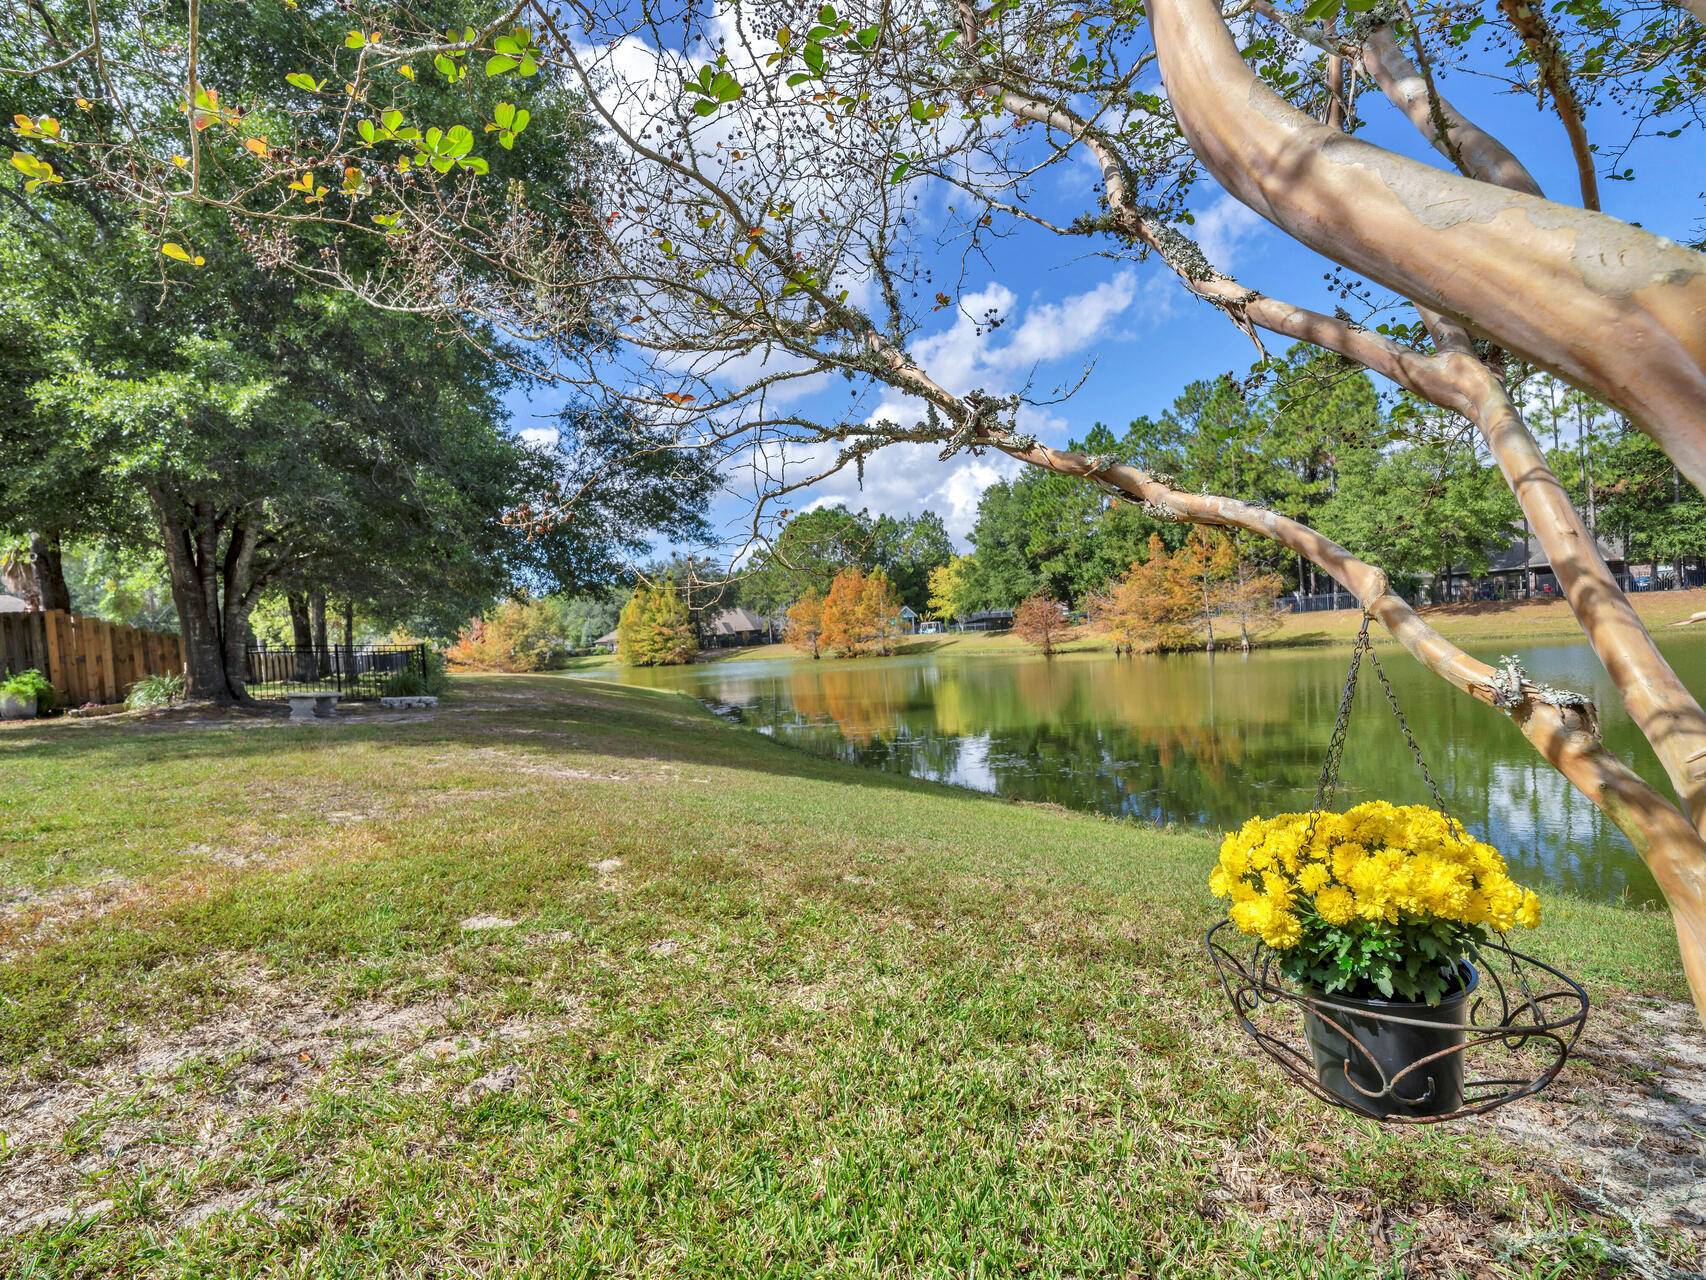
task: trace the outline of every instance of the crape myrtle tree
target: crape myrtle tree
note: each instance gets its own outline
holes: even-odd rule
[[[386,305],[497,320],[555,360],[555,374],[668,430],[669,445],[735,463],[754,498],[749,540],[762,540],[767,509],[890,444],[998,451],[1184,520],[1242,529],[1275,540],[1337,579],[1421,662],[1451,685],[1508,715],[1539,751],[1631,838],[1671,905],[1695,1002],[1706,1015],[1706,714],[1677,678],[1615,583],[1524,417],[1518,382],[1542,369],[1631,419],[1697,487],[1706,476],[1706,256],[1602,211],[1588,124],[1595,102],[1635,103],[1641,134],[1696,127],[1701,0],[1675,8],[1573,0],[1551,13],[1524,4],[1286,9],[1266,0],[1221,9],[1211,0],[841,0],[736,0],[715,9],[667,4],[468,5],[453,26],[408,4],[339,7],[345,39],[240,96],[201,75],[198,5],[167,19],[134,0],[96,0],[86,13],[22,14],[31,47],[20,74],[75,68],[91,110],[21,123],[15,165],[29,184],[105,182],[145,211],[161,240],[163,274],[190,282],[196,250],[171,236],[197,207],[222,210],[290,266]],[[926,368],[913,339],[963,293],[941,262],[974,262],[989,238],[1020,233],[1067,256],[1149,257],[1250,337],[1310,342],[1471,423],[1498,465],[1630,715],[1651,743],[1678,798],[1674,803],[1603,747],[1589,702],[1472,658],[1441,638],[1389,586],[1385,574],[1305,524],[1232,493],[1187,492],[1120,456],[1051,449],[1025,430],[1021,413],[1053,387],[997,396]],[[1340,266],[1339,306],[1284,300],[1211,267],[1190,237],[1190,193],[1210,179],[1307,250]],[[597,124],[575,162],[593,216],[562,221],[537,183],[483,181],[488,155],[529,146],[522,91],[579,94]],[[1464,116],[1440,88],[1460,68],[1536,91],[1580,165],[1576,188],[1546,193],[1493,129]],[[1396,111],[1439,153],[1429,164],[1362,140],[1363,118]],[[845,377],[846,407],[812,411],[791,391],[826,373]],[[518,89],[452,103],[440,91],[482,79]],[[1065,218],[1036,193],[1075,186],[1082,198]],[[872,412],[877,390],[916,406],[915,415]],[[144,48],[121,63],[105,56],[120,32]],[[607,339],[594,350],[562,340],[596,325]],[[377,267],[356,242],[390,239]],[[924,196],[948,226],[922,225]]]

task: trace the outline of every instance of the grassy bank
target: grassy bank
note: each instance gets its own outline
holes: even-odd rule
[[[1325,1111],[1249,1060],[1202,955],[1210,833],[1165,832],[908,781],[792,752],[667,693],[549,678],[461,678],[436,716],[357,714],[305,728],[270,718],[61,722],[2,730],[0,963],[0,1273],[8,1275],[1166,1275],[1315,1276],[1608,1274],[1630,1256],[1696,1266],[1699,1243],[1677,1226],[1635,1237],[1623,1219],[1572,1188],[1597,1179],[1593,1151],[1570,1144],[1578,1120],[1650,1163],[1659,1138],[1629,1129],[1626,1100],[1660,1096],[1677,1054],[1691,1052],[1667,918],[1551,897],[1539,948],[1594,984],[1598,1052],[1508,1130],[1488,1123],[1389,1131]]]
[[[1556,598],[1506,602],[1486,602],[1423,608],[1419,613],[1441,634],[1458,644],[1508,640],[1530,642],[1583,640],[1582,630],[1565,601]],[[1706,609],[1706,590],[1634,593],[1627,597],[1646,625],[1664,639],[1666,629]],[[1279,639],[1302,643],[1326,643],[1354,637],[1362,617],[1355,609],[1288,616]]]

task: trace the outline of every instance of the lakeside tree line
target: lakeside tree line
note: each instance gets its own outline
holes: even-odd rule
[[[1299,343],[1245,380],[1228,375],[1188,385],[1164,414],[1134,420],[1121,436],[1099,423],[1069,449],[1131,463],[1189,492],[1234,493],[1322,532],[1386,572],[1399,589],[1414,594],[1430,576],[1484,574],[1495,556],[1527,537],[1523,514],[1484,446],[1456,420],[1405,395],[1380,395],[1368,374],[1321,350]],[[963,617],[978,610],[1013,609],[1037,593],[1086,611],[1155,553],[1178,554],[1190,540],[1190,527],[1056,472],[1030,469],[985,491],[969,539],[972,549],[937,572],[929,610],[937,617]],[[1706,556],[1706,500],[1648,437],[1593,400],[1547,377],[1530,386],[1531,409],[1556,472],[1597,536],[1624,550],[1628,562],[1699,568]],[[1312,563],[1254,535],[1229,530],[1232,563],[1224,573],[1246,585],[1258,577],[1276,593],[1332,591],[1335,584]]]

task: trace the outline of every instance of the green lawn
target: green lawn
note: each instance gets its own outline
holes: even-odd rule
[[[1698,1266],[1699,1239],[1663,1224],[1638,1237],[1574,1186],[1594,1181],[1568,1149],[1485,1124],[1388,1131],[1321,1108],[1254,1063],[1233,1031],[1199,941],[1216,912],[1204,889],[1213,834],[1156,830],[904,780],[794,753],[671,694],[560,678],[462,677],[435,716],[352,715],[324,725],[143,719],[41,723],[0,733],[0,1069],[0,1275],[1266,1276],[1602,1275],[1639,1265]],[[1539,947],[1593,984],[1607,1046],[1528,1115],[1534,1126],[1662,1092],[1668,1040],[1682,994],[1667,917],[1553,898]]]

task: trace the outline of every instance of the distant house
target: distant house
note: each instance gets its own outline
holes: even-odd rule
[[[596,638],[593,642],[594,648],[607,653],[615,652],[618,646],[619,638],[617,631],[613,630]]]
[[[1436,603],[1513,597],[1524,593],[1543,596],[1562,594],[1549,557],[1536,537],[1524,538],[1517,534],[1508,546],[1489,557],[1489,567],[1485,573],[1471,573],[1466,566],[1454,565],[1447,581],[1441,584],[1438,574],[1423,574],[1420,580],[1428,584],[1430,597]],[[1620,581],[1628,578],[1630,569],[1620,540],[1601,537],[1597,539],[1597,549],[1611,571]]]
[[[996,631],[1011,629],[1014,614],[1014,610],[983,610],[966,615],[961,621],[961,629],[971,631]]]
[[[772,620],[741,608],[735,608],[720,612],[701,625],[702,645],[708,648],[744,647],[769,643],[774,639],[775,626]]]
[[[903,604],[899,613],[901,630],[905,634],[916,634],[919,630],[921,619],[919,614],[909,606]]]

